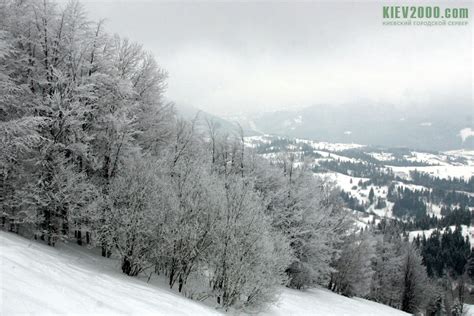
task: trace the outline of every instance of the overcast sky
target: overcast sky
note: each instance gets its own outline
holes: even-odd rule
[[[230,114],[296,108],[318,104],[334,104],[363,102],[388,103],[409,108],[414,105],[427,106],[441,100],[450,100],[451,104],[472,104],[473,76],[473,21],[466,27],[382,26],[382,4],[363,2],[215,2],[209,1],[197,3],[188,2],[132,1],[115,2],[107,1],[88,1],[83,4],[93,19],[105,18],[107,30],[139,42],[155,55],[159,64],[169,72],[167,97],[175,102],[194,106],[216,114]],[[469,6],[458,2],[450,2],[458,7]],[[474,13],[471,5],[469,15]]]

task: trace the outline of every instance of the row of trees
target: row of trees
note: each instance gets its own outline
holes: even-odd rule
[[[458,277],[462,275],[466,272],[466,266],[471,253],[471,245],[468,237],[464,238],[461,226],[456,226],[453,232],[449,227],[443,231],[436,229],[427,237],[423,234],[422,236],[418,235],[413,242],[421,249],[425,265],[429,276],[441,277],[447,275],[454,277]]]
[[[426,205],[423,198],[423,193],[429,190],[411,190],[410,188],[403,186],[396,186],[393,184],[389,186],[387,194],[387,200],[394,203],[392,210],[393,214],[399,218],[403,218],[407,219],[414,218],[418,219],[426,216]]]
[[[462,178],[450,177],[446,179],[432,176],[426,173],[421,172],[414,170],[410,172],[410,176],[412,180],[415,184],[422,185],[428,187],[435,187],[442,190],[449,191],[461,191],[474,192],[474,177],[472,176],[467,179]]]
[[[397,238],[401,235],[407,244],[410,239],[412,245],[421,257],[421,262],[423,266],[423,270],[427,273],[429,280],[425,289],[425,293],[429,302],[426,306],[426,312],[429,314],[438,315],[439,313],[449,315],[462,315],[463,305],[470,294],[470,284],[472,284],[474,273],[474,258],[470,242],[468,236],[464,237],[461,226],[458,225],[454,230],[448,227],[444,229],[435,229],[428,236],[424,234],[419,234],[414,238],[410,238],[406,228],[410,227],[409,223],[398,220],[390,219],[392,220],[382,219],[378,224],[374,226],[376,232],[387,231],[395,231]]]
[[[470,226],[472,221],[473,215],[469,208],[456,208],[442,207],[440,212],[443,217],[439,217],[433,214],[403,222],[400,220],[400,225],[403,229],[404,232],[408,231],[421,230],[428,230],[434,228],[442,229],[450,226],[454,226],[463,225]]]
[[[474,275],[474,260],[469,239],[463,237],[461,228],[457,227],[454,231],[447,229],[443,232],[436,230],[428,237],[424,236],[418,236],[411,241],[403,231],[403,222],[384,219],[370,229],[364,229],[347,237],[346,241],[342,247],[340,257],[333,262],[334,272],[331,276],[328,288],[343,295],[364,297],[412,313],[420,312],[429,315],[462,315],[463,306],[469,294],[469,285]]]
[[[339,250],[349,226],[348,213],[343,210],[338,193],[330,184],[316,179],[308,169],[297,168],[294,157],[288,156],[271,165],[245,149],[242,134],[227,135],[213,122],[208,122],[203,136],[198,118],[191,122],[180,120],[163,97],[166,85],[166,73],[140,45],[104,32],[103,24],[90,22],[76,1],[60,7],[50,1],[0,1],[0,103],[1,224],[6,229],[42,240],[53,246],[60,240],[76,238],[78,244],[101,247],[103,256],[119,258],[123,272],[131,276],[154,272],[166,275],[170,287],[196,299],[213,299],[221,306],[254,309],[273,299],[281,285],[302,288],[326,282],[335,270],[330,264],[338,258]]]
[[[428,278],[425,267],[422,263],[422,257],[418,248],[407,240],[402,238],[398,227],[384,221],[378,230],[363,230],[350,236],[342,248],[341,255],[334,263],[335,272],[330,276],[329,289],[347,296],[359,296],[412,313],[428,311],[437,299],[437,291]]]

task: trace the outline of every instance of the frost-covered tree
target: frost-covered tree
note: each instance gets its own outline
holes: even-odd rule
[[[156,234],[158,226],[164,222],[163,207],[160,192],[164,188],[157,173],[160,169],[158,164],[148,161],[137,160],[128,162],[112,181],[107,195],[102,206],[90,215],[90,220],[93,224],[94,232],[99,243],[107,245],[121,260],[121,268],[124,273],[133,276],[137,275],[151,263],[151,249],[157,245],[158,238]]]
[[[35,239],[38,235],[42,240],[46,239],[49,245],[54,245],[58,238],[68,238],[69,228],[80,225],[87,209],[96,207],[95,202],[99,194],[95,186],[89,182],[85,173],[78,172],[68,161],[60,156],[56,157],[52,155],[48,155],[41,161],[42,165],[38,168],[38,172],[33,174],[35,177],[35,182],[29,182],[18,193],[21,198],[20,210],[19,215],[23,224],[29,223],[33,225],[32,229],[35,234]]]
[[[391,240],[385,236],[377,236],[378,240],[376,245],[376,249],[373,269],[374,269],[369,297],[371,300],[392,306],[398,307],[399,298],[401,297],[401,258],[396,244],[391,242]]]
[[[329,285],[329,289],[347,296],[357,296],[364,297],[370,292],[370,284],[373,273],[372,266],[372,262],[375,258],[375,241],[370,232],[362,232],[360,233],[354,233],[348,236],[344,241],[339,257],[335,262],[333,266],[336,272],[332,273]]]
[[[225,183],[224,204],[220,213],[214,240],[215,247],[210,259],[211,269],[211,284],[219,303],[225,307],[233,306],[250,307],[260,306],[274,298],[279,286],[285,284],[287,277],[285,271],[290,261],[290,251],[286,239],[271,228],[269,219],[264,214],[261,201],[253,190],[253,185],[236,174],[228,177]]]
[[[331,183],[322,181],[312,175],[308,170],[295,168],[291,159],[284,162],[285,187],[283,204],[273,215],[273,224],[290,240],[290,244],[294,252],[296,259],[290,266],[287,271],[290,277],[290,287],[301,288],[318,282],[326,283],[332,270],[330,263],[337,254],[337,247],[348,227],[348,213],[344,211],[337,192]]]
[[[2,185],[5,194],[2,213],[4,223],[9,223],[11,228],[18,231],[19,224],[25,231],[27,222],[43,231],[61,231],[66,237],[73,229],[78,237],[87,224],[82,221],[70,222],[59,229],[50,223],[63,222],[69,212],[75,212],[73,204],[61,202],[63,210],[52,209],[57,203],[52,183],[67,173],[70,179],[81,179],[85,193],[88,187],[97,187],[103,194],[107,194],[109,183],[127,158],[141,152],[156,152],[165,143],[170,131],[169,125],[173,114],[172,106],[164,103],[162,96],[165,86],[166,73],[159,67],[153,58],[138,45],[121,38],[108,36],[103,30],[103,23],[93,23],[88,20],[80,4],[76,0],[60,6],[50,1],[8,1],[1,2],[0,65],[0,114],[2,134],[1,140],[4,150],[0,159]],[[78,195],[78,204],[82,209],[87,207]],[[80,191],[79,183],[73,190]]]
[[[290,278],[289,286],[295,288],[302,288],[314,285],[315,283],[326,284],[333,269],[330,264],[337,258],[342,239],[349,228],[349,214],[343,209],[338,192],[330,181],[316,178],[305,165],[297,166],[294,155],[283,155],[272,165],[263,162],[256,156],[249,154],[246,162],[247,172],[255,178],[255,187],[262,197],[266,213],[271,218],[272,226],[288,239],[295,258],[289,266],[287,272]]]
[[[376,247],[376,258],[374,262],[374,275],[372,279],[371,291],[369,297],[378,302],[389,305],[407,312],[413,313],[423,311],[427,306],[435,301],[437,296],[435,286],[429,281],[426,269],[422,262],[422,258],[419,250],[415,244],[401,238],[400,232],[395,225],[388,224],[383,227],[383,235],[378,236],[379,240]]]
[[[411,243],[405,242],[402,247],[402,266],[401,264],[402,272],[402,285],[401,308],[402,310],[410,313],[414,313],[423,309],[425,306],[429,298],[424,291],[428,286],[428,279],[425,266],[422,263],[422,258],[417,248]]]
[[[218,177],[211,172],[211,165],[207,157],[202,141],[195,135],[194,124],[179,120],[176,125],[168,153],[165,157],[165,167],[161,181],[167,185],[167,190],[161,190],[167,206],[163,209],[165,220],[159,231],[160,237],[159,246],[155,251],[155,268],[164,272],[168,278],[168,282],[171,288],[177,282],[180,293],[190,274],[199,270],[200,266],[213,242],[212,233],[217,224],[217,216],[221,207],[221,201],[219,197],[223,192],[223,188]]]

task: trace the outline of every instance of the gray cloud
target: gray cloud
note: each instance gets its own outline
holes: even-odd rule
[[[380,104],[389,103],[401,106],[426,106],[443,99],[462,104],[472,101],[472,18],[468,27],[406,27],[382,26],[382,4],[370,2],[237,2],[132,2],[88,1],[84,5],[94,19],[107,18],[107,29],[143,43],[144,47],[154,53],[160,63],[170,74],[167,96],[172,100],[196,106],[213,113],[226,114],[238,112],[265,111],[323,103],[336,104],[370,100]],[[458,2],[455,7],[468,6]]]

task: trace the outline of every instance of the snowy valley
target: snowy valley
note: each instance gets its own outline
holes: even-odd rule
[[[269,135],[248,137],[245,139],[247,147],[252,148],[264,158],[276,164],[286,159],[291,159],[296,167],[304,166],[313,171],[315,176],[334,182],[344,194],[349,209],[355,213],[361,227],[377,222],[382,218],[396,218],[397,216],[392,213],[394,202],[387,198],[391,190],[401,188],[416,191],[425,191],[432,194],[433,189],[448,194],[458,195],[458,199],[430,199],[425,196],[424,201],[426,205],[426,215],[442,218],[441,209],[447,206],[467,206],[470,210],[474,210],[474,151],[466,149],[442,152],[428,152],[399,148],[392,149],[349,143],[333,143]],[[431,178],[437,180],[433,182],[425,181]],[[464,185],[456,185],[459,181]]]

